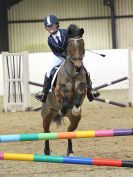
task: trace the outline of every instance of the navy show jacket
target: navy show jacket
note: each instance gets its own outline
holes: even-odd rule
[[[59,29],[61,36],[61,40],[62,44],[60,47],[59,45],[55,40],[51,34],[49,35],[48,40],[48,44],[54,54],[59,57],[64,57],[66,53],[67,49],[68,40],[67,35],[67,29]]]

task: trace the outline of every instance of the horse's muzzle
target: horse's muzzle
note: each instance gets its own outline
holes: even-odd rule
[[[73,105],[72,111],[72,115],[77,116],[79,116],[81,113],[81,106],[78,107],[74,106]]]

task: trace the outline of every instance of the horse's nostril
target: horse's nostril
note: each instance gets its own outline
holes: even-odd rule
[[[61,104],[61,109],[60,109],[62,114],[66,114],[69,106],[69,102],[68,97],[63,97],[62,95]]]
[[[81,68],[77,67],[76,68],[76,72],[80,72]]]
[[[79,104],[74,105],[76,106],[77,109],[80,105],[81,104]]]
[[[67,109],[63,108],[60,110],[63,115],[65,115],[67,113]]]

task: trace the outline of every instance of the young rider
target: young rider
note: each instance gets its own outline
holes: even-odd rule
[[[46,73],[44,82],[44,86],[43,90],[35,95],[35,98],[40,101],[44,103],[46,102],[46,100],[49,90],[51,86],[52,77],[51,72],[54,67],[61,64],[65,59],[66,61],[66,54],[68,41],[67,36],[67,29],[60,29],[59,22],[58,18],[57,17],[53,15],[49,15],[44,18],[44,25],[46,29],[47,29],[50,34],[48,37],[48,44],[52,51],[56,57],[56,61],[55,59],[51,69]],[[89,80],[88,83],[88,89],[87,96],[89,100],[89,101],[93,101],[99,94],[98,92],[93,93],[92,90],[91,82]],[[90,77],[89,75],[88,78]]]

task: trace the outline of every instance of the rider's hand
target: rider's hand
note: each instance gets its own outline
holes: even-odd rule
[[[63,52],[63,57],[66,58],[67,57],[67,53],[65,52]]]
[[[96,91],[91,91],[87,93],[88,100],[91,102],[92,101],[96,98],[100,96],[100,93]]]

